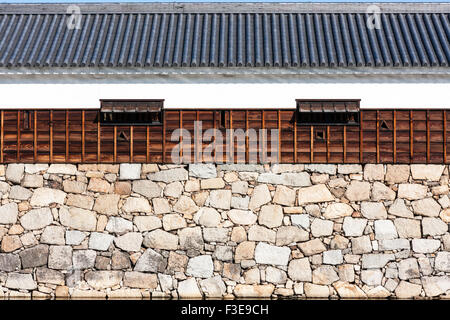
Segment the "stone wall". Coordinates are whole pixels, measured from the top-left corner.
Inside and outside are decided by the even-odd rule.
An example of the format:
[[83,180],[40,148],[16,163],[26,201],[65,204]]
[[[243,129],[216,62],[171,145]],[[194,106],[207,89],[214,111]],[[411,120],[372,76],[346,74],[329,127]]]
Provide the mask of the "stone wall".
[[176,297],[338,297],[377,298],[450,297],[450,208],[448,167],[443,165],[240,165],[199,164],[184,166],[148,164],[92,165],[88,164],[73,165],[11,164],[0,168],[0,298],[101,297],[138,297],[147,298]]

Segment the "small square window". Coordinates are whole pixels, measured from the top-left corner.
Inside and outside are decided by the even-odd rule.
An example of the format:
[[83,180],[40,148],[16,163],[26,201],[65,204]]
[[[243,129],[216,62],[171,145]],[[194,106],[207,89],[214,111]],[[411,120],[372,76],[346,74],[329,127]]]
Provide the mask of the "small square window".
[[297,100],[297,111],[296,113],[297,125],[359,125],[360,116],[359,105],[360,100]]
[[101,100],[100,121],[102,125],[162,125],[162,118],[163,100]]

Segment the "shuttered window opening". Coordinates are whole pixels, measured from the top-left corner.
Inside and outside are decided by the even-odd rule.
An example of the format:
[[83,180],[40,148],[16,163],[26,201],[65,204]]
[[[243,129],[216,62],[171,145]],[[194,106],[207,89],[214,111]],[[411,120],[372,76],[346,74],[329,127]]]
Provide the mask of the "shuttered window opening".
[[360,100],[351,99],[353,100],[311,100],[297,99],[297,111],[296,113],[297,125],[359,125],[360,119]]
[[162,112],[164,99],[152,99],[150,100],[101,100],[100,121],[101,125],[162,125]]

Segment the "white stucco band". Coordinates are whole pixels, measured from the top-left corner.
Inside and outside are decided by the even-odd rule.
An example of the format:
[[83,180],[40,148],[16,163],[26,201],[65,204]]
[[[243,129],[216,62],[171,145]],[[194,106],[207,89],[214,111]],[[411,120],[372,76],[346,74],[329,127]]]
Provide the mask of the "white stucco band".
[[99,108],[99,99],[165,99],[165,108],[295,108],[295,99],[335,99],[342,98],[361,99],[361,108],[450,108],[450,74],[416,74],[412,75],[396,74],[268,74],[261,75],[237,74],[218,75],[208,74],[69,74],[10,74],[2,73],[0,77],[0,108]]

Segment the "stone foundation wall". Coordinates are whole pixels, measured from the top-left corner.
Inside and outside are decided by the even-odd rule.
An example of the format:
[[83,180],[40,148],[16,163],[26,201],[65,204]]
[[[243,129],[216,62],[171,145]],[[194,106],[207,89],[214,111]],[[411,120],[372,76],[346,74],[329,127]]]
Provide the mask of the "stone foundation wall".
[[450,208],[448,167],[443,165],[226,165],[199,164],[183,166],[146,164],[94,165],[73,165],[11,164],[0,168],[0,298],[109,297],[159,298],[164,297],[306,297],[377,298],[450,297]]

